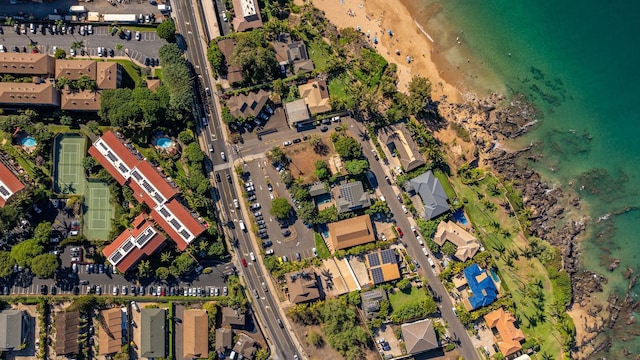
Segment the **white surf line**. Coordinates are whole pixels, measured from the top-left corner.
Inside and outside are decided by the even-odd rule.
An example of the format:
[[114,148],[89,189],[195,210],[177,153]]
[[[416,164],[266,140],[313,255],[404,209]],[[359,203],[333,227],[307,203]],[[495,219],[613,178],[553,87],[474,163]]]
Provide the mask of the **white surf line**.
[[420,24],[416,21],[413,21],[420,30],[431,42],[435,43],[434,39],[428,34]]

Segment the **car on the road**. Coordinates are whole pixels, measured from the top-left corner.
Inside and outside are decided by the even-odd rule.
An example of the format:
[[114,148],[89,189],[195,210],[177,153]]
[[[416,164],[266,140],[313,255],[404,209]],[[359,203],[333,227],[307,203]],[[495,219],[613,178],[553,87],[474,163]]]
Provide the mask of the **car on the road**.
[[215,176],[217,182],[221,182],[221,179],[219,173],[216,173]]
[[142,40],[141,39],[141,35],[140,31],[136,31],[135,38],[138,41]]
[[292,144],[291,141],[285,141],[284,143],[283,141],[283,146],[290,146]]
[[235,209],[239,209],[240,208],[239,203],[237,199],[233,199],[233,202]]
[[232,184],[230,183],[232,183],[232,178],[230,174],[228,172],[226,175],[228,183]]
[[256,261],[256,258],[254,252],[250,252],[250,253],[249,255],[252,261]]
[[391,181],[389,177],[390,176],[385,176],[384,178],[388,185],[391,185]]
[[273,187],[272,187],[271,183],[267,183],[267,187],[269,191],[273,191]]
[[209,152],[213,153],[214,151],[213,145],[211,144],[208,145]]
[[227,160],[226,156],[224,152],[221,152],[220,154],[221,158],[223,161],[227,161]]
[[284,230],[283,229],[282,234],[283,236],[287,237],[291,235],[291,231],[288,229]]
[[419,235],[417,236],[416,237],[416,238],[420,245],[424,245],[423,241],[420,235]]
[[417,260],[413,259],[412,262],[415,266],[416,268],[420,268],[420,265]]
[[246,259],[242,258],[241,261],[243,266],[246,267],[247,267],[247,263]]
[[408,212],[408,208],[404,205],[402,205],[402,209],[405,214],[409,213]]
[[254,289],[254,296],[257,300],[259,297],[259,295],[256,289]]
[[404,234],[400,227],[396,227],[396,231],[397,231],[399,236],[402,237],[404,236]]
[[228,18],[227,19],[226,11],[223,11],[222,14],[222,20],[225,22],[227,22]]
[[278,326],[281,328],[284,328],[284,325],[281,319],[277,319]]
[[327,126],[323,126],[320,128],[321,132],[326,132],[328,131],[328,127]]

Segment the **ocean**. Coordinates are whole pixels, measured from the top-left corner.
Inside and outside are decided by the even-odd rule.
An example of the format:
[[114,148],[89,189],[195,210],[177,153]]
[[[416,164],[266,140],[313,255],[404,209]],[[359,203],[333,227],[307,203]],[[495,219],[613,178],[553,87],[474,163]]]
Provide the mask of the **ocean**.
[[[586,238],[581,245],[581,267],[604,274],[608,279],[604,292],[618,292],[623,298],[629,282],[622,277],[626,268],[630,267],[636,274],[640,273],[640,155],[640,47],[636,42],[640,35],[640,2],[580,0],[553,1],[493,0],[481,1],[455,0],[440,2],[430,0],[408,1],[404,3],[418,16],[417,20],[434,39],[440,55],[465,73],[464,84],[454,84],[482,95],[494,91],[510,95],[523,92],[544,113],[535,129],[517,141],[516,145],[537,144],[533,152],[542,155],[542,160],[532,164],[552,186],[572,187],[580,196],[590,219]],[[640,337],[631,337],[623,341],[616,335],[609,357],[614,359],[624,347],[635,355],[640,354]],[[610,273],[607,268],[612,259],[621,259],[620,268]],[[633,289],[635,296],[640,295],[640,284]],[[631,324],[627,330],[637,330],[638,324]]]

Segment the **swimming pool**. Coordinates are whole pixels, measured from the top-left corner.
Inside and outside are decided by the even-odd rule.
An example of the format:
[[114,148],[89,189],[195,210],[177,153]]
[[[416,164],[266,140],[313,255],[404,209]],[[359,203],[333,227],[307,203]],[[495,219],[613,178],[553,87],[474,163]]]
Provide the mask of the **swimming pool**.
[[167,149],[165,148],[170,148],[172,145],[173,144],[170,138],[166,137],[161,137],[156,141],[156,145],[162,148]]
[[24,146],[29,147],[33,147],[37,145],[37,141],[32,137],[31,136],[27,136],[21,140],[21,144]]
[[458,209],[453,215],[454,220],[458,223],[459,223],[463,225],[467,225],[468,223],[468,221],[462,209]]

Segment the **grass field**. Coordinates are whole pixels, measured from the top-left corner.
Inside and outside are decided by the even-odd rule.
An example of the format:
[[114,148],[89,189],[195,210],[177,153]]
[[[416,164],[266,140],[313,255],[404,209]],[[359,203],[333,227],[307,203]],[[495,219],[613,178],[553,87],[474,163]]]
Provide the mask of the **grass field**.
[[114,214],[114,209],[109,200],[110,197],[108,185],[100,181],[88,181],[86,186],[85,207],[84,226],[83,230],[86,237],[91,240],[107,240],[111,225],[111,221]]
[[309,56],[313,63],[316,69],[320,71],[326,71],[328,63],[327,59],[331,56],[331,50],[326,42],[321,38],[316,38],[314,41],[310,42],[308,48],[308,52]]
[[423,299],[427,297],[426,291],[422,288],[417,288],[412,286],[410,293],[405,293],[401,291],[396,291],[395,293],[389,294],[389,299],[392,309],[398,309],[404,305],[408,303],[418,301]]
[[119,63],[123,68],[126,74],[122,80],[122,87],[125,87],[133,89],[139,81],[141,77],[140,68],[132,62],[128,60],[117,60],[108,60]]
[[447,175],[445,174],[440,170],[435,170],[434,172],[434,176],[438,179],[439,179],[447,196],[449,199],[451,201],[457,197],[456,193],[455,192],[451,186],[448,179]]
[[84,195],[85,191],[85,182],[84,170],[82,163],[86,149],[86,138],[79,135],[62,135],[57,137],[54,146],[54,178],[53,191],[57,193],[64,194]]
[[330,258],[331,255],[329,250],[325,242],[322,237],[319,233],[315,232],[314,235],[315,245],[318,255],[319,259],[325,259]]
[[328,82],[329,93],[332,98],[344,98],[347,96],[346,91],[347,87],[350,85],[350,81],[347,76],[344,72],[340,77],[333,78]]

